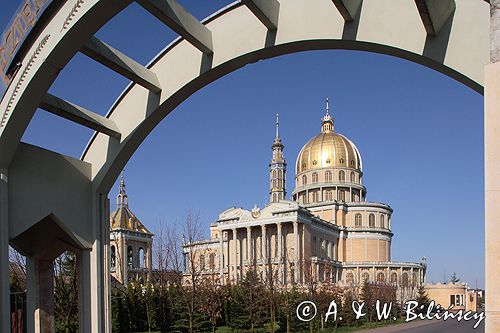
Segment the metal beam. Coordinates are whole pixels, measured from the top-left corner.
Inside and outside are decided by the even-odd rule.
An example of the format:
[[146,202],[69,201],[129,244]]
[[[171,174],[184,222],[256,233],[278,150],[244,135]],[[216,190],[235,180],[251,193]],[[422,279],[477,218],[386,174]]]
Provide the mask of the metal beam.
[[81,52],[89,57],[129,79],[146,88],[157,93],[161,91],[161,86],[156,74],[114,48],[98,39],[93,37],[82,47]]
[[342,16],[344,18],[345,22],[352,22],[356,16],[361,6],[362,0],[332,0],[332,1],[335,5]]
[[212,35],[211,31],[174,0],[136,0],[136,2],[185,39],[205,54],[208,55],[213,55],[213,48]]
[[45,97],[41,100],[40,108],[69,120],[85,126],[120,140],[121,134],[114,121],[80,107],[69,102],[47,93]]
[[426,31],[429,36],[436,36],[439,32],[442,27],[453,13],[456,7],[455,0],[415,0],[416,5],[420,15]]
[[259,20],[270,30],[276,30],[278,25],[279,11],[279,2],[275,0],[241,0],[242,3],[246,5]]

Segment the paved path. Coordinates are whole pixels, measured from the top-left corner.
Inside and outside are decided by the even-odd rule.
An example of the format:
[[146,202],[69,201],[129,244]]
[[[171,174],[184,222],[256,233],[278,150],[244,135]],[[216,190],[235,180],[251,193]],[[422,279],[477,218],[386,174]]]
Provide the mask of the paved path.
[[414,321],[409,323],[399,324],[381,328],[357,331],[357,333],[432,333],[484,333],[484,320],[475,330],[473,327],[477,321],[472,320],[468,322],[463,321],[459,322],[450,319],[446,321],[436,320],[429,321],[427,320]]

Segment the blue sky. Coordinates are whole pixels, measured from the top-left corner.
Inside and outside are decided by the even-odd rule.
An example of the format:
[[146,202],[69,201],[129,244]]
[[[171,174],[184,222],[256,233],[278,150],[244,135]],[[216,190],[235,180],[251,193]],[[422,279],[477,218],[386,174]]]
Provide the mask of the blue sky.
[[[392,260],[419,261],[423,255],[428,258],[428,282],[436,282],[453,272],[473,286],[484,286],[484,187],[483,100],[481,95],[442,74],[408,61],[383,55],[351,51],[316,51],[283,56],[249,65],[217,81],[195,94],[176,109],[152,132],[127,165],[125,174],[131,209],[153,232],[160,221],[180,223],[188,210],[199,211],[203,223],[208,227],[220,211],[232,206],[250,208],[255,204],[262,206],[268,191],[268,168],[274,131],[275,112],[280,113],[282,135],[288,167],[288,192],[293,191],[295,158],[303,145],[320,131],[320,119],[324,112],[324,99],[329,96],[338,131],[351,139],[361,151],[364,167],[364,181],[368,191],[368,200],[388,203],[394,208]],[[49,92],[104,115],[128,81],[82,55],[77,55],[57,79]],[[144,64],[177,36],[134,3],[99,32],[96,36]],[[78,158],[91,135],[89,130],[39,110],[22,140]],[[179,1],[201,20],[231,1]],[[1,3],[0,26],[6,26],[19,1],[8,0]],[[109,195],[114,208],[116,185]]]

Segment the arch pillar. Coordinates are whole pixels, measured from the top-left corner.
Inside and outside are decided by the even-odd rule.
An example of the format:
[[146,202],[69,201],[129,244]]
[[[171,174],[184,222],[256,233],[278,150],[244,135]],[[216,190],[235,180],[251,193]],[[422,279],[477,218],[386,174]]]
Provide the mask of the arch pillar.
[[500,268],[498,264],[500,260],[500,227],[498,223],[500,219],[500,0],[491,0],[490,9],[490,58],[491,64],[485,66],[484,99],[484,127],[485,161],[485,288],[488,294],[485,306],[486,313],[485,326],[485,332],[496,332],[500,330],[500,286],[498,282],[498,277],[500,273]]
[[[0,266],[0,318],[10,318],[10,294],[9,271],[9,234],[8,211],[7,212],[8,204],[8,195],[7,191],[8,181],[8,176],[7,169],[0,168],[0,263],[2,263]],[[0,320],[0,332],[8,332],[10,324],[9,320]]]

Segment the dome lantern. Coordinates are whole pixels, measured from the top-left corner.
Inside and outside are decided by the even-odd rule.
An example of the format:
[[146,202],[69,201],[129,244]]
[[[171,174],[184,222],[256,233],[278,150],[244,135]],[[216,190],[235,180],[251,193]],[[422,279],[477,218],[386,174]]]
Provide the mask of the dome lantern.
[[329,133],[334,131],[334,119],[330,114],[329,103],[329,99],[327,96],[326,101],[326,114],[323,118],[322,116],[322,127],[321,132],[324,133]]

